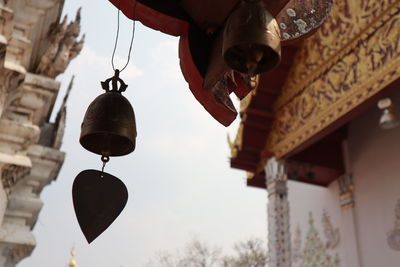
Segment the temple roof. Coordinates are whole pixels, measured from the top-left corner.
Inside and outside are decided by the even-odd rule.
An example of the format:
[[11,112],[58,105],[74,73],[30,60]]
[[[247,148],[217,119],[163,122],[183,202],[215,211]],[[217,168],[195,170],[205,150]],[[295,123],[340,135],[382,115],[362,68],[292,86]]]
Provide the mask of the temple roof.
[[[182,73],[189,85],[189,88],[197,100],[217,121],[226,126],[230,125],[235,119],[238,114],[230,98],[231,92],[241,99],[248,95],[253,89],[246,85],[251,82],[249,77],[233,71],[224,62],[222,54],[223,33],[227,19],[241,1],[237,0],[206,0],[202,1],[192,0],[184,0],[180,1],[174,0],[157,1],[151,0],[133,0],[127,1],[109,0],[129,18],[141,21],[147,27],[175,36],[180,36],[179,54]],[[280,27],[282,45],[291,45],[291,42],[307,37],[321,25],[329,12],[332,0],[262,0],[264,6],[275,18]],[[299,26],[300,21],[303,26]]]
[[[288,61],[290,65],[282,84],[276,86],[277,96],[273,98],[263,92],[267,87],[261,86],[242,103],[241,116],[242,120],[235,142],[231,142],[231,167],[248,171],[247,185],[266,188],[264,166],[272,156],[286,160],[289,179],[317,185],[327,186],[345,172],[344,144],[347,137],[347,125],[364,111],[376,106],[377,101],[400,87],[400,48],[398,44],[400,28],[394,26],[400,17],[400,9],[398,3],[385,0],[373,10],[359,1],[347,1],[335,2],[327,20],[321,28],[310,38],[297,47],[294,56]],[[283,79],[272,76],[269,82]],[[259,112],[260,107],[270,112]],[[282,51],[283,56],[287,53]]]

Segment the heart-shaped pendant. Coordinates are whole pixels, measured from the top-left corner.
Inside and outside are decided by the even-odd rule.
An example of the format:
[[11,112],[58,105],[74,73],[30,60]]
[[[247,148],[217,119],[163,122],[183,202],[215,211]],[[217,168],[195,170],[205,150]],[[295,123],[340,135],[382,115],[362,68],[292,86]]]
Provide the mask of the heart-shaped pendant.
[[74,181],[72,192],[74,208],[78,222],[84,235],[89,243],[90,243],[100,235],[109,227],[120,214],[126,205],[128,198],[128,192],[126,187],[122,181],[113,175],[103,172],[95,170],[85,170],[78,174]]

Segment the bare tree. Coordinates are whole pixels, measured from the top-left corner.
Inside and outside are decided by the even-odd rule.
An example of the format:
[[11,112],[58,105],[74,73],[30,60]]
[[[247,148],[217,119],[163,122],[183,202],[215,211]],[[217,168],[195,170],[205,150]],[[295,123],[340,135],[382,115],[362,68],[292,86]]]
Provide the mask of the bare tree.
[[234,249],[237,255],[222,258],[222,266],[225,267],[265,267],[268,262],[268,256],[267,249],[265,248],[261,239],[250,239],[246,241],[239,242],[235,244]]
[[235,254],[231,256],[222,255],[220,248],[212,248],[206,244],[196,240],[194,240],[187,244],[182,253],[178,250],[175,254],[171,254],[168,252],[163,252],[158,254],[156,258],[156,265],[152,261],[146,266],[169,267],[265,267],[267,263],[267,251],[263,244],[262,240],[258,239],[249,239],[249,240],[237,243],[234,247]]
[[193,240],[185,249],[184,257],[181,260],[182,266],[189,267],[214,267],[219,262],[219,258],[221,253],[221,249],[217,248],[210,248],[208,245],[197,240]]

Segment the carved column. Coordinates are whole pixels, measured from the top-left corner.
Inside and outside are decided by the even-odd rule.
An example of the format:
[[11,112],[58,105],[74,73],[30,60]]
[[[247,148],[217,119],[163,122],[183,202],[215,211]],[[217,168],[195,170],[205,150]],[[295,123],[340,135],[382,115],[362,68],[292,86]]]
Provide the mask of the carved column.
[[269,264],[270,267],[291,267],[291,247],[289,211],[287,180],[287,174],[284,162],[282,161],[278,161],[274,158],[271,158],[267,163],[266,170],[266,174],[268,197],[268,240],[270,261]]
[[356,267],[361,266],[358,242],[357,234],[356,221],[354,209],[354,192],[353,194],[354,186],[352,176],[351,174],[345,174],[338,179],[340,194],[340,203],[342,211],[342,231],[344,236],[346,236],[346,243],[344,241],[346,262],[346,266],[352,266]]
[[352,266],[357,267],[362,265],[359,248],[358,239],[357,224],[355,214],[354,184],[353,179],[351,172],[351,163],[349,149],[347,141],[344,141],[342,145],[343,151],[344,163],[346,171],[346,174],[340,177],[339,177],[338,181],[340,197],[342,227],[342,233],[346,238],[346,242],[344,242],[345,250],[345,254],[346,266]]

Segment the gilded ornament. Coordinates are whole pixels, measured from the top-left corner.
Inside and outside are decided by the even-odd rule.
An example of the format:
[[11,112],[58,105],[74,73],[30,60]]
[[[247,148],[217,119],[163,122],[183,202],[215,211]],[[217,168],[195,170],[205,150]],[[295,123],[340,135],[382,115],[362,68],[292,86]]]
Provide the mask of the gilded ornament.
[[[267,144],[267,150],[275,154],[279,158],[285,155],[383,89],[391,83],[400,78],[400,1],[385,0],[381,5],[374,5],[364,2],[337,1],[334,5],[332,15],[317,34],[306,41],[295,60],[294,66],[284,87],[282,96],[277,100],[275,108],[276,116]],[[361,12],[350,12],[358,8]]]

